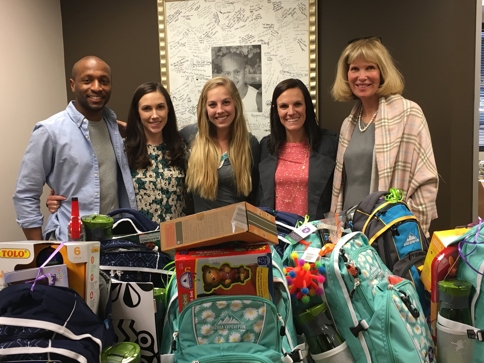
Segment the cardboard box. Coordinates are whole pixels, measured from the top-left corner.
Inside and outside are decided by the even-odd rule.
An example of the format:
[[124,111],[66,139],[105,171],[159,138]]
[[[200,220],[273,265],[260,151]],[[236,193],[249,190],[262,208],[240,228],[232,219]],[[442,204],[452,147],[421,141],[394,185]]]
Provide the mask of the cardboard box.
[[429,248],[427,252],[423,268],[420,276],[421,280],[424,285],[425,289],[430,292],[431,290],[431,269],[433,260],[444,248],[457,241],[459,241],[461,236],[468,231],[468,228],[457,228],[450,230],[438,231],[434,232],[431,239]]
[[141,349],[141,361],[146,362],[159,363],[157,335],[155,320],[155,303],[152,283],[116,282],[113,281],[111,289],[112,313],[112,320],[115,332],[119,342],[133,342],[139,344]]
[[[46,275],[44,279],[38,281],[37,283],[47,285],[51,284],[55,286],[69,287],[68,281],[68,277],[67,266],[63,264],[58,265],[46,266],[42,268],[42,275]],[[22,283],[32,283],[36,279],[38,272],[39,268],[33,268],[29,269],[26,269],[4,273],[4,283],[8,285]]]
[[161,249],[165,252],[171,252],[175,250],[185,250],[190,248],[213,245],[231,241],[242,241],[251,243],[266,242],[278,244],[278,236],[275,221],[275,217],[270,214],[265,212],[260,209],[245,202],[242,202],[215,209],[183,217],[168,221],[162,222],[160,226],[161,232]]
[[[93,311],[97,313],[99,302],[99,266],[100,242],[96,241],[90,242],[66,242],[59,252],[62,257],[62,262],[67,266],[69,287],[75,290],[86,302]],[[18,270],[38,267],[42,264],[41,260],[38,265],[36,260],[39,254],[45,254],[45,249],[50,247],[54,249],[58,247],[59,242],[43,241],[17,241],[13,242],[0,242],[0,289],[5,288],[4,273]]]
[[272,283],[273,284],[271,250],[268,244],[262,245],[242,245],[238,247],[229,247],[225,248],[182,251],[177,251],[175,258],[175,263],[178,292],[178,303],[180,312],[190,301],[207,296],[218,295],[247,295],[260,296],[270,300],[273,292]]

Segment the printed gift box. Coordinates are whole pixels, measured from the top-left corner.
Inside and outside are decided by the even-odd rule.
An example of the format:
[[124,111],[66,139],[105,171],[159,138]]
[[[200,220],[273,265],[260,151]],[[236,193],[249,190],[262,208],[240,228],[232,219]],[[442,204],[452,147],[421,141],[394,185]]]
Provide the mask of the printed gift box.
[[258,296],[270,299],[273,291],[272,282],[272,268],[271,251],[268,244],[260,245],[240,245],[228,247],[213,248],[198,250],[178,251],[175,256],[175,260],[179,306],[180,311],[190,302],[196,299],[213,295],[249,295]]

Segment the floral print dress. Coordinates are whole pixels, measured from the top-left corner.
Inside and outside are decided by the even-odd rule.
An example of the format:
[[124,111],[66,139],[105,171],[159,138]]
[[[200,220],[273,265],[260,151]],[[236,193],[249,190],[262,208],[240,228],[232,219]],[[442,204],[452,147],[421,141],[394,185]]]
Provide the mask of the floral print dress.
[[166,144],[163,143],[159,145],[147,145],[148,150],[148,154],[153,164],[145,169],[131,170],[135,192],[137,205],[138,210],[149,218],[157,223],[177,218],[186,214],[185,195],[185,182],[186,168],[178,166],[170,166],[166,155],[168,150]]

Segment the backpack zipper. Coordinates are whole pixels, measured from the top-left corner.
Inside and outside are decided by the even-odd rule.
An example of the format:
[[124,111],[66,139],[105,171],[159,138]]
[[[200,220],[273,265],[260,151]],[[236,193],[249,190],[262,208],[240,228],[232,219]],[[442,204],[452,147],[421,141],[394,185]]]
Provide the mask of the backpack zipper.
[[[285,304],[286,307],[286,311],[285,314],[287,320],[291,311],[292,313],[292,306],[291,295],[287,286],[286,281],[281,278],[273,276],[273,282],[277,282],[283,284],[284,288],[286,292],[287,300],[287,304]],[[287,338],[291,351],[295,350],[295,346],[296,346],[292,340],[291,335],[286,332],[285,335]],[[281,276],[285,276],[279,265],[273,260],[272,261],[272,266],[278,270]],[[279,313],[278,314],[283,322],[284,328],[287,324],[287,321],[283,320]],[[284,351],[283,346],[281,346],[281,350]]]
[[[339,259],[340,255],[339,251],[350,239],[359,235],[365,235],[361,232],[353,232],[341,238],[336,245],[332,254],[333,258],[333,267],[338,283],[346,301],[350,302],[347,306],[350,313],[351,318],[355,327],[360,323],[359,322],[356,317],[356,314],[350,298],[344,281],[339,268]],[[368,363],[372,363],[371,357],[368,346],[364,337],[362,334],[358,334],[357,338],[360,342],[363,352]]]
[[232,355],[227,355],[216,357],[210,357],[190,362],[193,363],[217,363],[238,362],[242,361],[245,363],[274,363],[270,361],[272,360],[265,359],[262,357],[256,356],[249,354],[236,354]]
[[[391,305],[389,304],[393,304],[391,300],[392,296],[391,297],[392,293],[391,292],[386,294],[387,303],[386,304],[387,307],[385,317],[385,328],[389,326],[389,322],[390,320],[389,316],[389,312]],[[396,361],[393,348],[392,345],[392,339],[390,335],[391,334],[387,334],[387,340],[389,348],[389,352],[391,359],[391,363]]]
[[472,325],[476,327],[475,312],[475,307],[478,299],[480,295],[481,285],[483,277],[482,273],[484,273],[484,262],[480,265],[479,270],[480,273],[477,274],[476,283],[476,290],[473,297],[471,301],[471,317]]
[[[393,290],[395,294],[402,302],[407,308],[412,316],[413,316],[416,323],[420,317],[420,313],[417,308],[417,305],[413,304],[410,299],[409,291],[405,292],[402,287],[408,284],[412,284],[408,279],[398,284],[399,286],[389,284],[386,289],[390,291],[387,295],[387,306],[396,308],[392,301]],[[408,330],[406,330],[409,336],[410,340],[414,346],[416,352],[420,358],[420,361],[423,362],[419,350],[416,346]],[[388,339],[388,341],[392,358],[392,362],[399,362],[395,357],[391,343],[391,339]],[[385,326],[389,326],[389,309],[387,309],[386,314],[386,319]],[[414,296],[410,296],[416,301],[419,299]],[[422,337],[427,338],[424,333]],[[431,348],[430,346],[427,348]],[[413,329],[413,327],[410,328]]]

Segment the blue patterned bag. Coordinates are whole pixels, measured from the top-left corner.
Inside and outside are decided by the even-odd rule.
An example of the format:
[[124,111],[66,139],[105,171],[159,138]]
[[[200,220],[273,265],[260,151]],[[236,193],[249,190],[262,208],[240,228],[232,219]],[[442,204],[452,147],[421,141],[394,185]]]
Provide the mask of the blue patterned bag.
[[286,238],[286,236],[293,232],[299,224],[304,223],[306,219],[300,215],[288,212],[280,211],[265,207],[257,207],[260,209],[274,216],[275,217],[279,243],[273,247],[279,254],[282,258],[286,249],[290,243]]
[[353,232],[340,239],[329,257],[323,257],[322,262],[326,269],[325,295],[339,333],[346,340],[356,363],[385,363],[434,362],[434,350],[432,338],[414,285],[410,281],[392,274],[382,261],[375,249],[370,246],[367,238],[362,232]]
[[102,349],[112,344],[114,340],[113,333],[106,327],[110,325],[110,317],[104,321],[97,316],[74,290],[65,287],[49,286],[37,284],[31,292],[32,284],[20,284],[6,287],[0,291],[0,360],[37,360],[56,359],[66,363],[82,362],[87,363],[99,363]]
[[118,280],[126,282],[152,282],[155,287],[165,287],[166,283],[173,272],[164,268],[172,264],[173,258],[169,255],[163,252],[157,252],[143,245],[133,242],[121,239],[114,239],[112,240],[101,241],[100,264],[100,269],[104,271],[112,277]]

